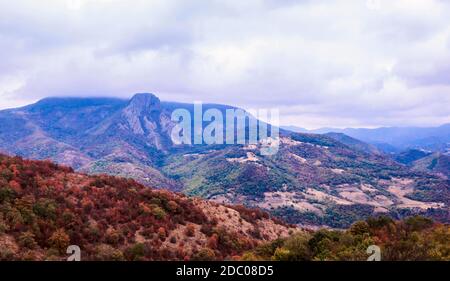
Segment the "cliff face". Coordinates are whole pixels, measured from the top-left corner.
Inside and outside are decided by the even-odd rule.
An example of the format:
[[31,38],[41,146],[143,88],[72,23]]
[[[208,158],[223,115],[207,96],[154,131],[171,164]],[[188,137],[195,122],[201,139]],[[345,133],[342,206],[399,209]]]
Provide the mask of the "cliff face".
[[47,98],[33,105],[22,108],[0,112],[0,146],[5,152],[35,159],[50,159],[56,162],[73,167],[78,170],[93,173],[106,173],[120,175],[134,178],[145,184],[176,190],[181,188],[179,184],[163,175],[158,168],[164,156],[171,147],[170,132],[173,125],[170,120],[170,113],[162,107],[160,100],[152,94],[137,94],[130,100],[95,98],[86,99],[78,98]]

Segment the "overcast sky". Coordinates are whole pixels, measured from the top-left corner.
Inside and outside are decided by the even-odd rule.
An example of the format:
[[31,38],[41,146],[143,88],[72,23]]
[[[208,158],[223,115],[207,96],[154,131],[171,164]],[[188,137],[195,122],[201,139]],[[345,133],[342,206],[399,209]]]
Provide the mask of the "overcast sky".
[[144,1],[138,0],[0,0],[0,108],[8,108],[27,104],[48,96],[107,96],[128,97],[137,92],[153,92],[163,100],[216,102],[236,105],[248,108],[280,108],[281,124],[313,128],[326,126],[345,127],[406,126],[410,125],[427,126],[450,122],[450,0],[362,0],[356,1],[287,0],[207,0],[199,1],[179,0]]

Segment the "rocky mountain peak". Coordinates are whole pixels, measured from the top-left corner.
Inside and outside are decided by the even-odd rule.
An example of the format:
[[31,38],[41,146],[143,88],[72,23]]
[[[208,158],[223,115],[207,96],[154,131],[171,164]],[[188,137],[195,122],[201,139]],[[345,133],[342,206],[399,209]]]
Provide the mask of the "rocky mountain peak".
[[132,109],[132,111],[136,113],[149,112],[156,110],[159,110],[161,106],[160,103],[160,99],[156,96],[154,94],[148,93],[139,93],[134,95],[131,99],[129,103],[128,108]]

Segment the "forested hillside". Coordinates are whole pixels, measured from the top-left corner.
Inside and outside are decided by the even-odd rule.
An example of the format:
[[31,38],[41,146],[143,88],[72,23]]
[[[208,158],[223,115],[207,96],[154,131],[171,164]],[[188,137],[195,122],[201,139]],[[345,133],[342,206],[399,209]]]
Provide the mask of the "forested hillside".
[[267,213],[238,206],[229,207],[174,193],[145,187],[133,180],[104,175],[90,176],[73,172],[72,168],[59,166],[48,161],[34,161],[0,155],[0,260],[61,260],[66,258],[66,250],[69,245],[77,245],[82,249],[82,260],[165,260],[224,259],[239,255],[265,241],[273,240],[290,234],[294,229],[278,221],[270,219]]

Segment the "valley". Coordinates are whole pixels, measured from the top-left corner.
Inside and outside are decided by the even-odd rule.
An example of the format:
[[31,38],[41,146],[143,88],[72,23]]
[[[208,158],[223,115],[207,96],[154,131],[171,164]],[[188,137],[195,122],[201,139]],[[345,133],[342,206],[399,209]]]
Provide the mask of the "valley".
[[[171,118],[171,113],[178,108],[194,113],[194,105],[162,101],[153,94],[137,94],[129,100],[110,98],[48,98],[25,107],[0,111],[0,150],[6,153],[33,159],[48,159],[87,174],[109,174],[133,179],[147,186],[184,193],[189,196],[197,196],[223,204],[240,204],[250,207],[259,207],[292,224],[346,228],[357,220],[380,214],[398,219],[415,214],[425,215],[444,222],[449,222],[450,185],[445,161],[418,162],[413,166],[400,162],[371,145],[341,134],[324,134],[297,133],[281,129],[278,152],[272,156],[261,153],[262,140],[255,144],[200,144],[176,144],[171,141],[171,130],[177,125]],[[223,113],[235,107],[213,104],[204,104],[202,110],[215,109]],[[420,169],[424,166],[431,167],[435,169]]]

